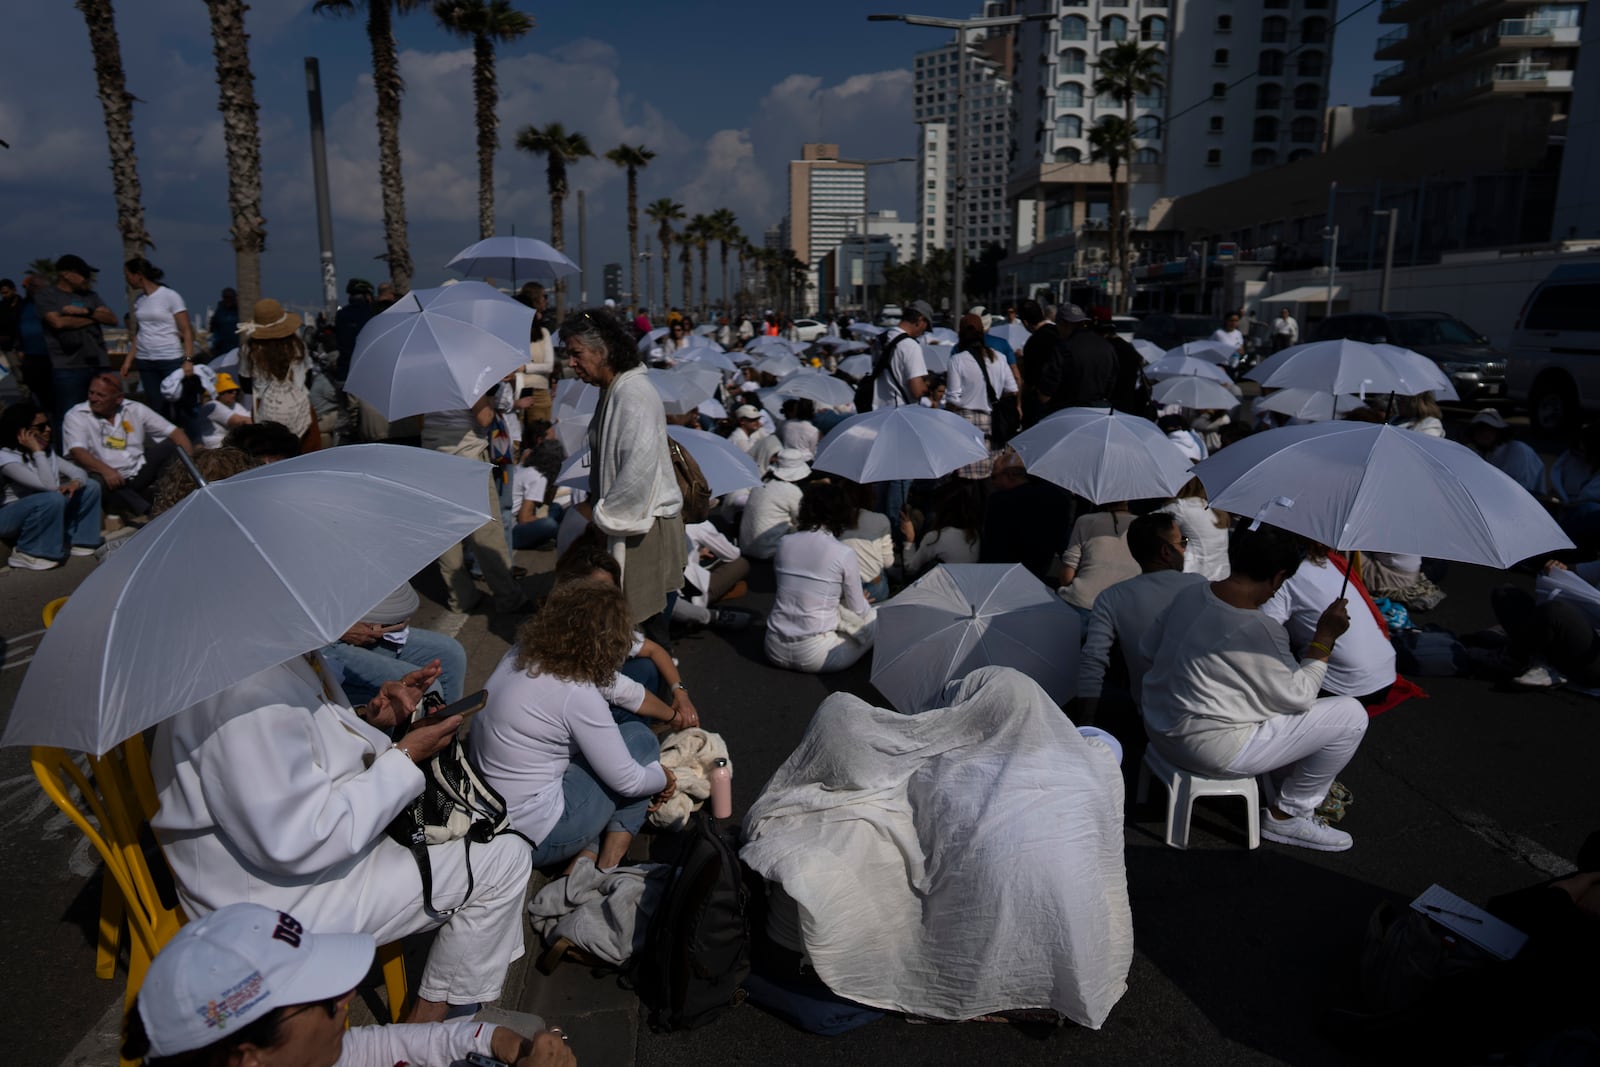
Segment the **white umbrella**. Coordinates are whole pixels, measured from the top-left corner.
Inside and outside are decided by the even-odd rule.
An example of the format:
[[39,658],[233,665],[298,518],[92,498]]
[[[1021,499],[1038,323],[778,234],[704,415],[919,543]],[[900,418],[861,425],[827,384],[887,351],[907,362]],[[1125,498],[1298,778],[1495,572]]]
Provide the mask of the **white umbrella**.
[[357,339],[345,388],[392,421],[410,415],[470,408],[503,378],[528,361],[528,341],[534,310],[479,282],[470,281],[440,288],[412,290],[363,326]]
[[1136,338],[1130,343],[1144,360],[1147,365],[1163,358],[1166,354],[1165,350],[1150,340],[1142,338]]
[[952,329],[945,327],[933,327],[927,334],[928,338],[934,342],[950,345],[954,345],[958,340],[958,334]]
[[1008,666],[1025,673],[1059,704],[1075,694],[1081,625],[1077,613],[1021,565],[1012,564],[941,565],[879,607],[871,680],[899,712],[914,714],[937,706],[947,684],[985,666]]
[[1010,344],[1014,352],[1019,352],[1031,335],[1025,326],[1019,322],[997,322],[987,331],[989,335],[998,336]]
[[554,407],[558,416],[563,411],[585,414],[594,412],[600,393],[598,387],[575,378],[569,378],[558,381],[554,391]]
[[1427,391],[1432,393],[1437,400],[1459,400],[1459,395],[1449,377],[1438,364],[1425,356],[1403,347],[1389,344],[1374,344],[1374,350],[1403,364],[1407,378],[1431,384]]
[[1411,554],[1505,568],[1527,558],[1573,547],[1543,506],[1516,482],[1462,444],[1393,427],[1355,422],[1334,421],[1268,430],[1242,439],[1194,467],[1214,507],[1276,525],[1335,548]]
[[1029,474],[1061,486],[1095,503],[1173,496],[1190,478],[1191,461],[1157,426],[1146,418],[1094,408],[1067,408],[1050,415],[1009,442],[1021,458]]
[[587,447],[588,429],[593,417],[592,412],[581,413],[569,411],[559,412],[554,428],[558,441],[562,444],[564,453],[570,457]]
[[715,367],[691,362],[676,365],[668,369],[666,373],[688,379],[707,391],[708,398],[716,395],[723,383],[722,374]]
[[820,347],[830,349],[840,349],[855,343],[843,337],[837,336],[822,336],[817,339],[814,344]]
[[868,323],[854,323],[848,329],[848,331],[858,336],[869,337],[877,336],[886,332],[885,328]]
[[922,340],[920,343],[926,369],[931,373],[942,374],[947,372],[954,349],[947,345],[933,344]]
[[851,355],[840,361],[837,367],[838,372],[847,376],[858,380],[871,371],[873,361],[871,356],[864,353]]
[[715,324],[704,324],[696,327],[693,332],[695,336],[708,337],[716,332],[719,327]]
[[1161,381],[1152,389],[1152,399],[1159,404],[1174,404],[1193,410],[1232,409],[1241,403],[1241,398],[1221,384],[1208,379],[1194,376],[1182,376]]
[[957,414],[916,405],[871,410],[842,420],[824,437],[812,465],[814,469],[839,475],[861,483],[938,477],[989,456],[981,431]]
[[775,390],[777,396],[810,399],[820,406],[835,407],[853,403],[854,389],[846,383],[834,377],[821,373],[796,373],[785,379]]
[[653,368],[646,371],[661,400],[665,414],[681,415],[697,409],[699,404],[710,398],[715,390],[683,374]]
[[484,278],[509,278],[514,289],[521,282],[535,281],[548,285],[560,278],[578,274],[581,267],[545,241],[523,237],[491,237],[477,242],[458,253],[446,266],[469,277]]
[[1322,391],[1295,387],[1278,390],[1258,400],[1255,405],[1255,411],[1269,411],[1308,421],[1324,421],[1366,406],[1366,402],[1356,397],[1342,396]]
[[564,486],[587,491],[589,486],[590,472],[590,452],[586,445],[577,450],[569,450],[569,458],[563,463],[555,482],[558,487]]
[[646,332],[639,340],[636,347],[639,352],[644,353],[657,346],[657,342],[671,331],[666,327],[659,327]]
[[1217,364],[1189,356],[1166,356],[1147,365],[1145,369],[1145,376],[1153,381],[1182,376],[1191,376],[1200,377],[1226,385],[1231,381],[1226,373]]
[[1211,340],[1197,340],[1183,343],[1165,351],[1165,356],[1185,356],[1208,360],[1214,363],[1230,363],[1238,354],[1236,349],[1227,343]]
[[1,745],[53,745],[96,754],[255,673],[337,640],[353,623],[446,549],[492,518],[484,464],[428,450],[389,445],[358,445],[320,451],[250,470],[193,491],[90,573],[74,592],[42,640],[17,695]]
[[[719,435],[681,426],[669,425],[667,431],[670,438],[683,446],[699,465],[713,496],[717,497],[760,484],[762,475],[753,461],[731,442]],[[556,485],[588,489],[590,465],[589,450],[585,447],[573,455],[563,466],[557,477]]]
[[700,413],[713,419],[724,419],[728,417],[728,413],[723,403],[713,397],[701,403],[696,410]]
[[1336,339],[1293,346],[1271,356],[1246,375],[1266,388],[1304,387],[1339,394],[1394,393],[1400,395],[1414,395],[1437,388],[1440,373],[1436,365],[1410,351],[1387,346],[1389,351],[1379,351],[1376,346],[1349,339]]
[[779,353],[765,356],[753,364],[759,372],[780,378],[801,368],[801,362],[794,356],[787,353]]
[[675,361],[680,364],[688,363],[714,367],[723,372],[734,373],[738,368],[730,357],[717,349],[704,346],[680,351],[673,354]]

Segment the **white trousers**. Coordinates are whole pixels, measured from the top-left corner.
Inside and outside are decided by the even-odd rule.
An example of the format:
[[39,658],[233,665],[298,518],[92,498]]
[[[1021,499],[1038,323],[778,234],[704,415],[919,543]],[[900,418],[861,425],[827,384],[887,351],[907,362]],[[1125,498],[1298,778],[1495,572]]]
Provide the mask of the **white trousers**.
[[1319,697],[1305,714],[1276,716],[1259,725],[1226,770],[1227,776],[1241,778],[1268,774],[1278,783],[1278,807],[1290,816],[1310,816],[1324,800],[1335,777],[1350,762],[1364,735],[1369,718],[1364,707],[1352,697]]
[[769,629],[763,647],[768,658],[775,666],[808,673],[829,673],[846,669],[854,664],[872,647],[876,624],[876,619],[850,638],[836,631],[798,639],[789,639],[777,636]]

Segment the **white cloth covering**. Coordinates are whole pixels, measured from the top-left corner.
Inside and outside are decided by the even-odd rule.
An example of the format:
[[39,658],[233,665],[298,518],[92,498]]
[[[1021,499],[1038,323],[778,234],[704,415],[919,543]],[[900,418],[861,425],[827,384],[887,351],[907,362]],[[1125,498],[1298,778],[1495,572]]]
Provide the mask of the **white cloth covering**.
[[675,774],[675,794],[647,817],[652,825],[670,830],[680,830],[686,827],[694,811],[699,810],[710,794],[709,774],[716,759],[722,758],[731,760],[727,744],[721,735],[696,727],[669,734],[661,740],[661,763]]
[[1012,669],[980,668],[952,689],[948,706],[908,717],[840,692],[823,701],[799,745],[776,773],[746,816],[743,860],[797,901],[805,952],[831,991],[863,1004],[941,1019],[964,1019],[999,1010],[1048,1007],[1087,1027],[1099,1029],[1125,990],[1134,942],[1124,866],[1123,783],[1115,755],[1104,743],[1084,738],[1037,684]]
[[[1335,642],[1321,689],[1335,695],[1362,696],[1384,689],[1396,681],[1395,651],[1389,640],[1383,635],[1371,611],[1356,591],[1344,588],[1343,595],[1348,601],[1349,627]],[[1303,653],[1311,640],[1320,615],[1340,596],[1345,578],[1330,562],[1307,559],[1260,610],[1285,627],[1295,652]]]
[[665,864],[648,864],[600,870],[588,856],[579,856],[571,873],[549,882],[530,899],[527,909],[532,927],[547,945],[565,937],[580,949],[611,964],[622,965],[644,946],[650,919],[670,884],[672,868]]

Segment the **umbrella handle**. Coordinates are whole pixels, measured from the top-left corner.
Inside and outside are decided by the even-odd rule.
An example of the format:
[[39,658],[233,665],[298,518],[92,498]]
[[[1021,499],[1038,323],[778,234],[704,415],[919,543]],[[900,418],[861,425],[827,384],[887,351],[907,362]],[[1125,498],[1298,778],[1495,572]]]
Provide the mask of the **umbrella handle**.
[[197,486],[202,488],[208,485],[208,480],[201,475],[189,453],[180,447],[177,451],[177,456],[187,469],[190,475],[195,481]]
[[1347,564],[1344,574],[1338,599],[1345,599],[1349,584],[1349,564]]

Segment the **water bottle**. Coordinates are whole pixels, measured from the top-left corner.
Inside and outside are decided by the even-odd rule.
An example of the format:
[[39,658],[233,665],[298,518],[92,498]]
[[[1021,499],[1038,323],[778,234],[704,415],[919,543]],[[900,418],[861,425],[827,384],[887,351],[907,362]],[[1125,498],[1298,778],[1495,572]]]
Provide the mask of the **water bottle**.
[[731,788],[731,766],[727,758],[716,758],[709,776],[711,791],[712,813],[713,817],[719,819],[729,818],[732,813]]

